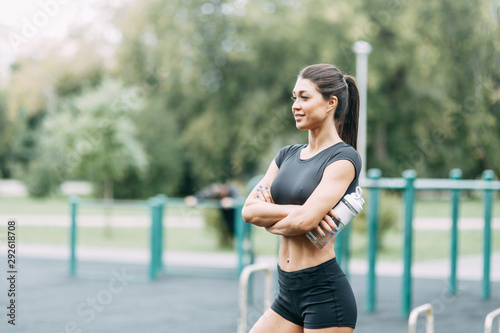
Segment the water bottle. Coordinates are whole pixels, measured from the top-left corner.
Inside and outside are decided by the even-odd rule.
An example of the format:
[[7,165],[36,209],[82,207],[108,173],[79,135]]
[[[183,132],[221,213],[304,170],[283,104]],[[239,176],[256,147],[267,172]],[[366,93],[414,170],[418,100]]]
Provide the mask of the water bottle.
[[309,240],[318,248],[321,249],[327,245],[339,233],[340,233],[351,220],[360,213],[365,202],[362,196],[362,189],[357,185],[356,191],[343,197],[333,209],[338,218],[332,217],[337,226],[338,231],[334,231],[333,235],[325,232],[325,237],[318,233],[316,229],[309,231],[306,235]]

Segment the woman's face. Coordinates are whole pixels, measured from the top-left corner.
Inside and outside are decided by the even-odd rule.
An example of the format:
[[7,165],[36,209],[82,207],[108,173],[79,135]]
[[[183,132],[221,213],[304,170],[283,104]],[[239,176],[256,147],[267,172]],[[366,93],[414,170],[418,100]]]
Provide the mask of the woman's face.
[[338,98],[334,97],[329,101],[325,101],[321,93],[317,89],[314,83],[313,83],[308,79],[304,79],[299,77],[293,90],[292,95],[292,99],[294,102],[292,106],[292,111],[298,129],[307,130],[313,129],[321,126],[327,120],[332,120],[334,107]]

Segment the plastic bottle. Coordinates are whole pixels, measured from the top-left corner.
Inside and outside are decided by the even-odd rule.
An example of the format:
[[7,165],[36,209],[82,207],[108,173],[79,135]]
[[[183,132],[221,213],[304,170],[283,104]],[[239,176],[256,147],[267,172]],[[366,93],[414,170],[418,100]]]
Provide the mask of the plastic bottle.
[[363,205],[365,202],[362,196],[362,190],[358,185],[356,188],[356,192],[350,193],[343,197],[333,209],[338,218],[332,217],[337,226],[338,230],[333,232],[333,234],[325,232],[325,236],[321,236],[316,229],[309,231],[306,235],[311,242],[318,248],[321,249],[324,247],[341,232],[350,221],[362,211]]

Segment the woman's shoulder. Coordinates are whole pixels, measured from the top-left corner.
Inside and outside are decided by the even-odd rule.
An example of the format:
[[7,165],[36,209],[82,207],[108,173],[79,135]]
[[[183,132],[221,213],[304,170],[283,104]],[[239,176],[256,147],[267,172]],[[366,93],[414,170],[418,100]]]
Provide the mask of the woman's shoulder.
[[288,145],[282,148],[276,156],[275,161],[279,169],[281,167],[281,163],[286,159],[288,159],[292,156],[297,153],[300,153],[300,150],[306,145],[304,144],[291,144],[293,145]]
[[330,159],[336,159],[334,160],[343,159],[347,159],[352,161],[353,162],[361,162],[361,158],[359,152],[352,146],[344,142],[341,142],[341,143],[335,146],[330,155]]

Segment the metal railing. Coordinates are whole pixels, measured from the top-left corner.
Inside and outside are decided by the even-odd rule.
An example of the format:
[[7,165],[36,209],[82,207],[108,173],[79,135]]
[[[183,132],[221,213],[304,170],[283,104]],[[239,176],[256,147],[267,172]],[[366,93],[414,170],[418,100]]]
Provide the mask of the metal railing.
[[[375,300],[376,278],[375,274],[379,212],[379,195],[380,189],[403,190],[403,223],[404,227],[403,234],[403,266],[401,302],[401,317],[408,317],[411,308],[412,284],[411,272],[413,244],[413,221],[416,190],[451,190],[452,215],[451,242],[450,256],[451,268],[449,288],[450,293],[455,294],[457,289],[456,284],[456,279],[458,244],[458,227],[460,196],[461,190],[482,190],[484,206],[483,263],[482,298],[486,299],[490,297],[490,270],[492,241],[492,231],[493,191],[500,191],[500,181],[493,181],[494,175],[493,170],[485,170],[482,175],[482,180],[461,180],[461,170],[457,169],[450,170],[450,179],[417,179],[417,173],[413,170],[406,170],[401,178],[381,178],[381,171],[377,169],[370,169],[367,174],[368,178],[360,181],[360,185],[365,189],[369,189],[369,199],[368,203],[369,215],[367,215],[368,243],[367,255],[368,259],[368,275],[367,294],[365,308],[367,312],[375,312]],[[336,252],[344,271],[348,269],[349,254],[347,245],[347,250]],[[343,243],[349,238],[349,233],[338,236],[335,246],[344,249]]]
[[271,291],[272,279],[271,270],[268,265],[264,264],[254,264],[245,267],[241,273],[240,277],[239,292],[239,312],[238,329],[238,333],[246,333],[247,325],[247,306],[248,302],[249,282],[250,276],[254,273],[260,271],[264,271],[265,273],[264,308],[264,312],[270,307],[271,303]]
[[[70,276],[77,276],[78,260],[77,256],[78,212],[80,207],[114,207],[118,206],[128,208],[140,208],[149,209],[151,221],[149,239],[149,247],[150,260],[148,268],[148,279],[152,281],[157,279],[159,274],[166,271],[163,264],[164,240],[165,242],[163,223],[163,218],[167,209],[174,207],[187,207],[182,198],[169,198],[162,194],[160,194],[147,200],[113,200],[81,199],[73,196],[70,200],[70,216],[71,220],[70,231],[70,249],[69,272]],[[254,255],[251,225],[244,222],[241,213],[243,205],[241,201],[235,200],[233,207],[235,210],[234,218],[235,234],[235,253],[237,257],[237,265],[234,271],[229,273],[232,277],[238,277],[246,265],[254,264]],[[206,200],[195,207],[200,208],[220,208],[220,200]],[[220,276],[227,277],[228,273],[222,271]],[[78,274],[83,277],[86,274]]]
[[500,333],[500,308],[497,309],[487,314],[486,318],[485,319],[484,329],[484,333],[492,333],[492,328],[494,319],[498,317],[499,318],[498,323],[499,329],[499,333]]
[[[155,280],[163,268],[162,254],[163,234],[163,227],[162,223],[165,203],[167,198],[161,194],[146,200],[109,200],[87,199],[81,199],[77,197],[70,198],[70,216],[71,220],[70,231],[70,249],[69,272],[70,276],[77,276],[78,261],[77,254],[78,214],[79,207],[85,206],[90,207],[99,207],[108,208],[112,207],[133,208],[140,208],[149,209],[151,216],[150,241],[150,259],[148,273],[148,280]],[[85,273],[79,275],[85,277]]]
[[431,304],[428,303],[415,308],[411,312],[409,316],[408,325],[408,333],[416,333],[416,327],[418,318],[420,314],[425,313],[427,314],[426,319],[426,333],[434,333],[434,318],[433,309]]

